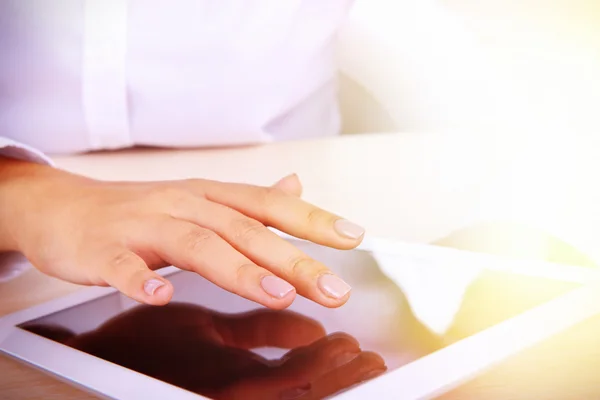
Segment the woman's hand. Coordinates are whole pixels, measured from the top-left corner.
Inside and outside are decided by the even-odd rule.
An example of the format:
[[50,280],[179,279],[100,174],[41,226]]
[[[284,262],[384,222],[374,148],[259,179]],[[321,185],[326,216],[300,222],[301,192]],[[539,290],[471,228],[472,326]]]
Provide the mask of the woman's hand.
[[[217,399],[273,400],[286,399],[322,399],[357,383],[383,373],[386,369],[383,359],[375,353],[362,351],[356,340],[347,334],[337,333],[327,336],[323,327],[316,321],[305,316],[287,311],[259,310],[238,315],[223,314],[191,304],[172,303],[164,307],[140,306],[113,318],[93,331],[78,335],[57,327],[33,325],[27,329],[103,359],[205,396]],[[281,359],[267,360],[251,350],[264,347],[272,347],[289,350]]]
[[3,241],[12,244],[11,249],[22,252],[42,273],[83,285],[110,285],[137,301],[153,305],[163,305],[169,302],[173,293],[172,285],[153,270],[169,265],[195,272],[227,290],[273,309],[281,309],[290,305],[297,293],[327,307],[339,307],[349,298],[350,287],[320,263],[310,258],[266,227],[273,227],[294,236],[339,249],[352,249],[361,242],[364,231],[359,226],[300,200],[301,184],[295,175],[285,178],[273,187],[262,187],[197,179],[183,181],[138,183],[97,181],[40,165],[4,160],[0,166],[0,224],[10,228]]

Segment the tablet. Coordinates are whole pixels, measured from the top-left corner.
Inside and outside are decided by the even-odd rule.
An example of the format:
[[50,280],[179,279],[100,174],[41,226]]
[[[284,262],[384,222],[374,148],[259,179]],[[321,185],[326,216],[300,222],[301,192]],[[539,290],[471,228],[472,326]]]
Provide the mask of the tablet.
[[[160,271],[174,284],[175,292],[172,303],[165,307],[142,306],[109,288],[92,288],[0,319],[0,351],[101,397],[115,399],[340,399],[505,398],[540,398],[585,380],[581,374],[567,373],[560,365],[570,365],[577,371],[600,365],[600,357],[594,357],[600,331],[600,277],[595,270],[533,261],[518,261],[425,245],[398,243],[368,237],[357,250],[340,251],[285,237],[311,256],[327,265],[354,288],[349,302],[339,309],[327,309],[299,296],[288,310],[272,311],[222,290],[198,275],[171,267]],[[586,398],[599,397],[600,387],[589,370]]]

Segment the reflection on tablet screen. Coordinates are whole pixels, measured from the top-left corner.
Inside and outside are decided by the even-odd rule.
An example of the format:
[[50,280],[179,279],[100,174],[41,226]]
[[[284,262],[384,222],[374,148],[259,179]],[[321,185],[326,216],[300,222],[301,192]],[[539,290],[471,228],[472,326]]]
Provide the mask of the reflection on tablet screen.
[[[216,399],[318,399],[328,397],[432,353],[453,341],[469,336],[569,290],[576,285],[535,278],[527,278],[501,273],[485,273],[470,287],[448,336],[442,337],[431,332],[415,317],[399,285],[382,274],[374,257],[366,251],[338,251],[309,245],[304,251],[324,262],[353,286],[353,293],[348,303],[339,309],[328,309],[299,297],[287,311],[271,311],[224,291],[200,277],[188,272],[176,272],[168,277],[176,288],[173,302],[165,307],[140,306],[117,293],[26,323],[22,328],[111,362],[199,394]],[[418,268],[421,273],[428,267],[412,264],[405,268]],[[430,301],[437,302],[434,294]]]

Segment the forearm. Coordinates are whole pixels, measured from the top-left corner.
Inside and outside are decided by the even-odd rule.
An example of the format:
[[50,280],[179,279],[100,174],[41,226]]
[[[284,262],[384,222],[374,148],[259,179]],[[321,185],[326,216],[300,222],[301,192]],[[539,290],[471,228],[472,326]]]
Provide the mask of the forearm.
[[25,204],[32,200],[31,197],[40,195],[35,189],[31,187],[36,177],[47,173],[47,170],[52,170],[52,168],[44,165],[6,158],[0,156],[0,252],[11,251],[19,251],[19,247],[16,239],[16,232],[19,226],[19,222],[25,219],[26,208]]

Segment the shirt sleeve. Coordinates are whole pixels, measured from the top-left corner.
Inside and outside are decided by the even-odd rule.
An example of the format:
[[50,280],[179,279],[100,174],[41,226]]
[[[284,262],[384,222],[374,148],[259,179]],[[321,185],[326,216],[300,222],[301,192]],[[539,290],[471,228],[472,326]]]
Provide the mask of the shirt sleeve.
[[[0,136],[0,156],[47,165],[54,166],[52,160],[41,152],[29,146],[22,144],[10,139]],[[11,252],[9,253],[0,253],[0,283],[10,280],[18,276],[31,267],[31,265],[24,256],[19,253]]]
[[54,164],[51,159],[39,151],[29,146],[4,137],[0,136],[0,156],[38,163],[54,166]]

